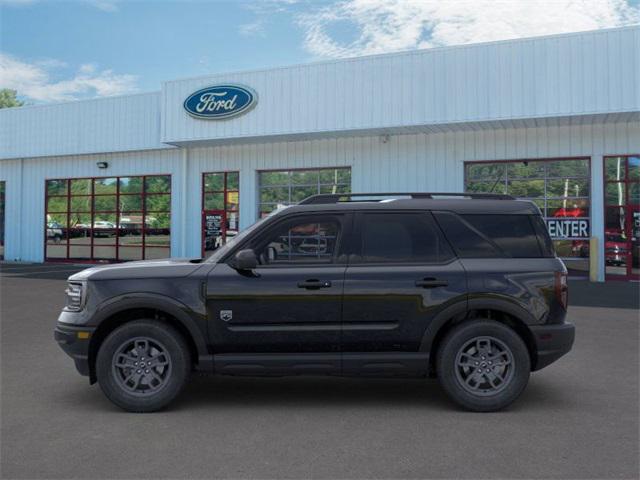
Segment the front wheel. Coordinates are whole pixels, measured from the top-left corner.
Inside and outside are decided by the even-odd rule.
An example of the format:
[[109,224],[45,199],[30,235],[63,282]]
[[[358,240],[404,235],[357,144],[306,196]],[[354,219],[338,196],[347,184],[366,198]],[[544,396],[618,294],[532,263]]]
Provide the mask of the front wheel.
[[474,411],[495,411],[505,408],[517,399],[527,385],[530,374],[530,358],[526,345],[516,332],[504,324],[490,320],[472,320],[455,327],[445,338],[438,352],[436,367],[439,381],[452,400],[467,409]]
[[110,333],[99,348],[96,363],[97,379],[101,388],[107,397],[116,405],[130,412],[152,412],[165,407],[181,392],[189,376],[191,368],[189,349],[182,335],[174,328],[163,323],[151,320],[137,320],[125,324]]

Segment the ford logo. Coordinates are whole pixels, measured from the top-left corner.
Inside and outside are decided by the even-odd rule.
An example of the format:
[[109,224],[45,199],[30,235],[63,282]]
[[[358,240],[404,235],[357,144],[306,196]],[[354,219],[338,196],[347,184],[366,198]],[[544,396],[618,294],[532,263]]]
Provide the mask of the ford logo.
[[207,119],[224,119],[236,116],[246,112],[252,108],[257,102],[257,94],[251,89],[245,86],[235,85],[216,85],[199,90],[190,95],[184,102],[184,108],[192,117]]

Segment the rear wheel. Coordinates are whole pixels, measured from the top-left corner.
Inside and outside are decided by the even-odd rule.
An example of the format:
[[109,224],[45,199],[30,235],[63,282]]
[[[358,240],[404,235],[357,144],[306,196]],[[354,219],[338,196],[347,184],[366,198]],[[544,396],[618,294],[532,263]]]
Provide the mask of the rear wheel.
[[444,339],[438,352],[436,367],[439,380],[447,394],[457,403],[465,408],[475,411],[495,411],[506,407],[516,400],[527,385],[530,373],[530,357],[526,346],[517,333],[506,325],[490,320],[474,320],[463,323],[452,330]]
[[133,412],[151,412],[167,406],[182,390],[188,378],[191,369],[189,349],[182,335],[171,326],[152,320],[137,320],[125,324],[112,332],[104,341],[100,347],[96,362],[96,373],[101,389],[112,402],[125,410]]

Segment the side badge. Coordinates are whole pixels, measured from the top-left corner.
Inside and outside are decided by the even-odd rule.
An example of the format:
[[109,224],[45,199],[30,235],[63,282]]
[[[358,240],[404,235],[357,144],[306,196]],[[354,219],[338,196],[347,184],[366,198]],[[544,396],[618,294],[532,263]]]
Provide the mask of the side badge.
[[221,310],[219,316],[222,321],[228,322],[233,319],[232,318],[233,314],[232,310]]

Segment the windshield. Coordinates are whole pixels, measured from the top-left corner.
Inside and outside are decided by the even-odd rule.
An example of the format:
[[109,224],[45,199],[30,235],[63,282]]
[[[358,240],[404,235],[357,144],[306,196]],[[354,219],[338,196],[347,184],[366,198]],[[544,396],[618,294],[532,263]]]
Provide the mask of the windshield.
[[210,257],[204,261],[208,263],[214,263],[224,256],[240,241],[247,237],[250,233],[254,231],[268,219],[288,208],[288,206],[283,206],[276,209],[246,229],[240,232],[235,236],[227,239],[227,242],[213,253]]

